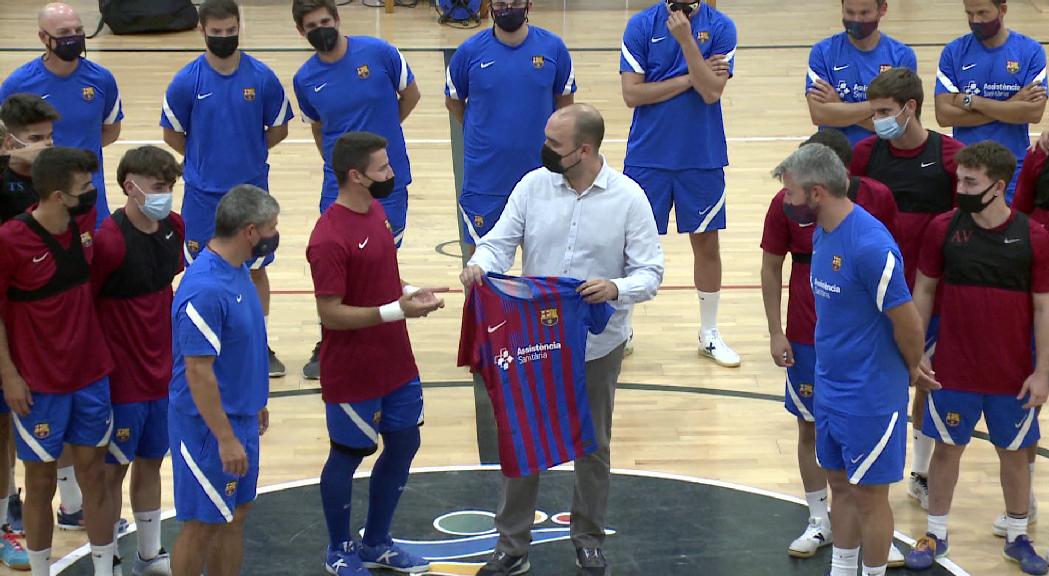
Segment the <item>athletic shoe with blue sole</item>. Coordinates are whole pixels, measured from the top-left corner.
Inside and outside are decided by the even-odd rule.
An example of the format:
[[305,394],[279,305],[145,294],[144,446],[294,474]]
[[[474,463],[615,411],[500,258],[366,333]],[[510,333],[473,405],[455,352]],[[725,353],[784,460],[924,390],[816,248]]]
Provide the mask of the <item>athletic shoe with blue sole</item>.
[[1021,569],[1025,574],[1036,575],[1044,575],[1049,573],[1049,564],[1045,559],[1038,555],[1027,535],[1020,535],[1012,542],[1005,545],[1003,552],[1003,556],[1008,560],[1016,563],[1020,565]]
[[359,549],[360,557],[364,566],[368,568],[380,568],[403,573],[413,573],[427,571],[431,566],[426,559],[411,554],[388,539],[387,542],[374,546],[369,546],[362,543]]
[[930,568],[937,560],[946,556],[948,552],[948,543],[947,539],[941,539],[930,533],[929,533],[919,539],[911,550],[906,556],[905,564],[907,568],[914,570],[924,570]]
[[351,542],[341,544],[340,548],[334,549],[328,546],[326,550],[325,571],[332,576],[371,576],[369,571],[363,566],[359,554],[359,545]]

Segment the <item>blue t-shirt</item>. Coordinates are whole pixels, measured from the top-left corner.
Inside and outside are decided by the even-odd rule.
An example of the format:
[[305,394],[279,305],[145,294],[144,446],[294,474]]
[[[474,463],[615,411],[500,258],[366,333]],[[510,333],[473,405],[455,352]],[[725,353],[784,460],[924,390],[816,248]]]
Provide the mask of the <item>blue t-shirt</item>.
[[[1011,30],[1006,43],[994,49],[988,49],[970,33],[957,39],[947,45],[942,52],[938,69],[935,94],[964,93],[1001,101],[1008,100],[1024,87],[1034,83],[1049,86],[1046,81],[1046,57],[1043,48],[1036,40]],[[1013,152],[1019,162],[1023,160],[1030,142],[1027,124],[1012,124],[996,121],[981,126],[953,128],[954,137],[967,145],[986,140],[992,140],[1005,146]]]
[[498,40],[492,29],[484,30],[464,42],[454,54],[447,69],[445,94],[450,98],[467,102],[464,123],[464,142],[465,164],[462,193],[476,194],[508,197],[517,183],[525,174],[542,165],[540,152],[545,141],[545,124],[554,110],[557,97],[573,94],[576,89],[574,69],[568,49],[561,38],[542,28],[530,25],[528,35],[521,45],[510,47]]
[[171,404],[183,414],[199,415],[186,379],[185,356],[215,357],[213,368],[218,384],[224,411],[229,415],[244,416],[255,415],[266,406],[269,394],[268,347],[263,310],[246,265],[235,268],[210,249],[204,249],[186,272],[175,294],[172,309],[173,351],[173,368],[169,395]]
[[811,280],[816,310],[815,346],[817,355],[815,397],[816,406],[851,415],[886,415],[906,408],[908,401],[909,372],[894,339],[893,324],[884,312],[911,301],[911,295],[905,281],[903,263],[897,244],[883,224],[857,204],[853,210],[834,231],[828,233],[818,226],[814,232]]
[[[867,102],[867,86],[882,72],[891,68],[902,67],[917,71],[916,55],[913,49],[883,33],[877,46],[869,51],[862,51],[852,44],[846,32],[841,32],[814,45],[810,52],[806,83],[806,92],[818,78],[834,87],[842,101],[846,103]],[[858,125],[839,128],[848,137],[852,146],[874,133]]]
[[75,71],[67,77],[57,76],[47,69],[42,58],[35,58],[12,72],[0,86],[0,103],[15,93],[29,93],[37,95],[46,100],[58,111],[62,118],[54,124],[54,145],[76,147],[95,152],[99,162],[99,170],[93,174],[93,183],[98,191],[98,225],[108,216],[109,212],[106,199],[102,150],[102,126],[119,122],[124,118],[119,90],[113,75],[109,70],[82,57]]
[[[720,101],[707,105],[694,89],[690,89],[664,102],[635,107],[629,135],[625,162],[626,166],[679,170],[688,169],[720,169],[728,164],[727,147]],[[689,74],[683,51],[666,26],[669,13],[665,2],[660,2],[631,17],[624,34],[619,71],[643,74],[645,82],[658,82]],[[732,20],[704,2],[690,20],[692,31],[704,59],[716,54],[727,56],[732,75],[737,41],[736,28]]]
[[415,81],[414,75],[403,56],[397,48],[382,39],[365,36],[349,36],[347,53],[337,62],[325,63],[315,54],[302,65],[294,77],[294,89],[302,115],[307,122],[322,122],[324,168],[325,174],[322,197],[335,198],[338,194],[338,187],[331,166],[331,155],[335,142],[342,134],[352,131],[368,131],[382,136],[388,140],[387,150],[398,188],[405,188],[412,180],[407,152],[400,120],[398,94]]
[[204,54],[190,62],[175,75],[168,87],[164,98],[160,122],[161,126],[186,135],[184,174],[186,184],[198,190],[221,195],[237,184],[252,183],[268,190],[268,147],[265,134],[268,129],[286,124],[293,116],[288,97],[274,72],[265,64],[241,51],[241,61],[236,71],[228,77],[213,70]]

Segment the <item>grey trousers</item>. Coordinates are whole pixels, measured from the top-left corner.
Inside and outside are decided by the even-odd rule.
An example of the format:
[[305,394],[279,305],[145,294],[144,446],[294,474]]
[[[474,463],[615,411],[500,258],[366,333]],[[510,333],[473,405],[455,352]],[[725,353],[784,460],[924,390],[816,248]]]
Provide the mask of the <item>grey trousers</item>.
[[[609,491],[610,465],[610,445],[615,389],[621,369],[625,346],[625,342],[602,358],[586,362],[585,374],[588,399],[598,449],[591,454],[575,461],[575,485],[571,513],[571,539],[576,548],[600,548],[605,539],[604,528]],[[494,521],[500,535],[497,549],[513,556],[526,554],[529,548],[540,481],[539,474],[526,477],[503,479],[503,495]]]

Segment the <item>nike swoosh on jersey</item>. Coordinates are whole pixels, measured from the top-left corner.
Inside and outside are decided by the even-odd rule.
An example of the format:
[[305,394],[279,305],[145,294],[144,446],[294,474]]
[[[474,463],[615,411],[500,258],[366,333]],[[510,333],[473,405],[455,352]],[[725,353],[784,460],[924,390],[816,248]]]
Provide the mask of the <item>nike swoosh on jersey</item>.
[[197,97],[198,100],[203,100],[213,95],[213,91],[205,94],[198,94]]
[[658,43],[666,39],[668,37],[666,36],[662,36],[664,37],[653,38],[651,39],[651,43]]
[[922,162],[921,165],[922,168],[924,168],[932,166],[936,164],[936,162],[930,162],[928,163]]
[[41,99],[45,100],[49,98],[50,96],[50,94],[43,94],[45,95],[41,96]]
[[1021,239],[1020,238],[1010,239],[1006,238],[1004,242],[1006,244],[1011,244],[1016,243],[1021,241]]
[[165,240],[170,240],[173,236],[173,232],[174,231],[170,232],[165,236]]
[[359,249],[363,250],[366,247],[370,240],[370,236],[362,242],[358,244]]
[[492,61],[490,62],[481,63],[480,66],[481,69],[485,69],[491,66],[496,62]]
[[44,253],[44,254],[38,257],[34,257],[33,259],[33,263],[37,263],[41,262],[46,259],[49,254],[50,253]]
[[488,326],[487,329],[488,333],[490,334],[495,332],[504,326],[504,325],[508,322],[504,320],[504,321],[494,326]]
[[838,71],[843,70],[850,67],[850,65],[846,65],[842,66],[835,66],[833,67],[833,71]]
[[966,71],[971,69],[978,65],[974,62],[973,64],[963,65],[961,69],[963,70],[961,71]]
[[804,228],[813,226],[816,223],[812,222],[808,222],[810,223],[803,224],[799,224],[799,227]]
[[314,87],[313,89],[315,93],[319,92],[324,89],[327,85],[327,82],[324,83]]
[[241,302],[243,297],[242,295],[238,295],[236,299],[236,300],[239,304]]

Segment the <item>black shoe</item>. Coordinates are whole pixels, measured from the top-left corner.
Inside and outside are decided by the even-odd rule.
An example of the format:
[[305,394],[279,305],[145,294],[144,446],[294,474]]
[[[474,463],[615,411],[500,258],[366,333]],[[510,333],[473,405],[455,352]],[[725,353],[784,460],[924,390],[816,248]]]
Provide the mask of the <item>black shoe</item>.
[[270,347],[268,350],[268,354],[269,378],[277,378],[285,376],[286,372],[286,367],[277,357],[274,351]]
[[320,380],[320,375],[319,352],[320,351],[321,343],[317,342],[309,360],[303,367],[303,377],[308,380]]
[[600,548],[577,548],[576,552],[577,554],[576,564],[578,568],[577,573],[580,576],[605,576],[610,574],[607,561]]
[[512,556],[502,551],[496,551],[491,558],[476,574],[476,576],[515,576],[525,574],[530,571],[530,565],[527,555],[517,556]]

